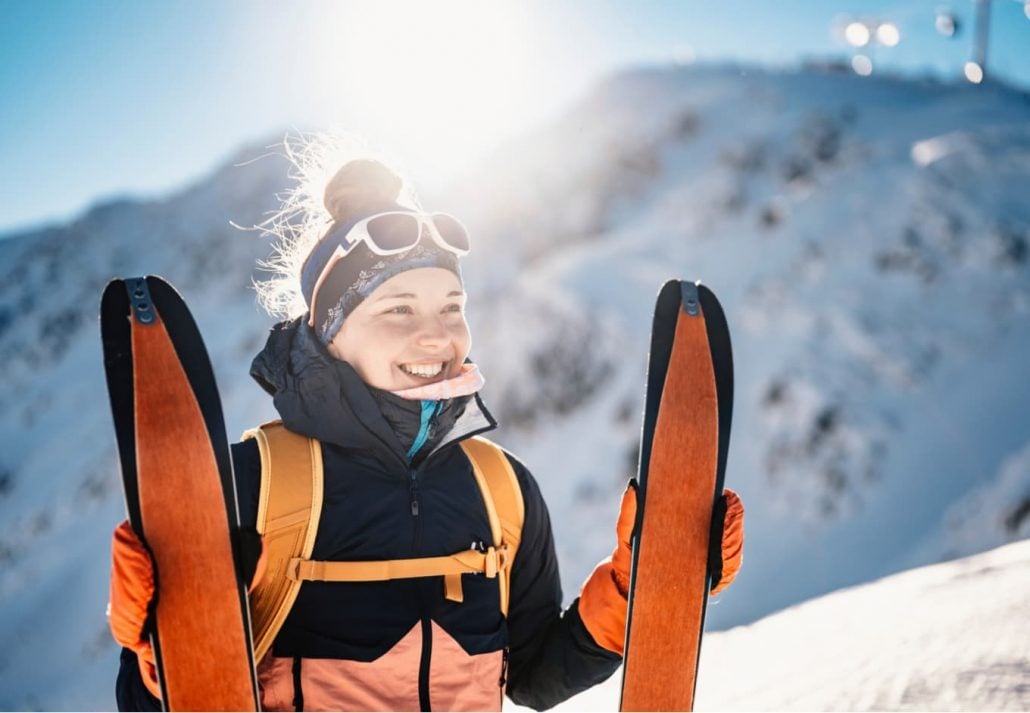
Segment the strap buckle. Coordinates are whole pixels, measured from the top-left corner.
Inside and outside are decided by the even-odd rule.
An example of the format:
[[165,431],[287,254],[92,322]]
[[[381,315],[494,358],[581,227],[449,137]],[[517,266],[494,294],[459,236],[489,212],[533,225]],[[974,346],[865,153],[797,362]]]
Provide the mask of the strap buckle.
[[293,557],[288,561],[285,572],[287,578],[293,582],[301,581],[300,569],[301,565],[304,561],[304,559],[299,557]]
[[484,570],[483,574],[488,578],[493,578],[497,576],[498,572],[506,569],[508,562],[508,549],[506,544],[503,544],[498,547],[489,547],[484,554]]

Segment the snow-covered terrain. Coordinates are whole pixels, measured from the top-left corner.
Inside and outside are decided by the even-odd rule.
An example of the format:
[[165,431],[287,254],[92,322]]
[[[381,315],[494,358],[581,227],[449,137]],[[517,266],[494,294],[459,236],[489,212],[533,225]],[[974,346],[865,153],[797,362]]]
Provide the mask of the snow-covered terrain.
[[[567,601],[596,562],[611,549],[618,495],[635,466],[650,313],[659,285],[669,277],[699,278],[715,290],[725,306],[735,345],[736,396],[727,483],[740,492],[748,511],[744,569],[710,613],[710,630],[745,624],[820,594],[1030,536],[1030,254],[1030,98],[1013,89],[828,73],[705,67],[634,70],[612,78],[541,130],[497,151],[479,171],[452,187],[421,187],[426,208],[455,211],[473,227],[476,245],[465,269],[476,358],[488,381],[485,398],[505,426],[496,438],[519,454],[540,480],[556,529]],[[0,708],[110,708],[116,653],[104,620],[110,530],[123,512],[95,320],[100,291],[113,275],[161,273],[179,287],[194,311],[214,362],[231,436],[274,413],[246,371],[271,321],[258,310],[248,286],[254,260],[268,254],[268,240],[229,226],[259,223],[288,183],[285,161],[258,148],[245,150],[209,177],[162,201],[117,200],[98,206],[68,225],[48,227],[0,240],[0,614]],[[810,699],[776,688],[755,707],[901,707],[907,683],[877,697]],[[945,689],[912,658],[898,658],[898,679]],[[784,645],[810,648],[813,661],[837,660],[828,640],[797,636]],[[706,677],[724,676],[707,663],[738,630],[706,640]],[[749,706],[750,698],[711,699],[701,690],[699,706]],[[977,605],[989,611],[1002,596],[985,589]],[[843,652],[839,669],[821,669],[855,683]],[[1012,664],[1011,655],[980,667]],[[986,697],[969,707],[1001,705]],[[1014,675],[1030,677],[1025,659]],[[948,617],[941,630],[960,631]]]
[[[1023,541],[970,557],[910,571],[830,594],[777,613],[749,625],[707,634],[703,642],[695,704],[696,710],[913,711],[1025,711],[1030,709],[1030,588],[1030,541]],[[621,669],[610,680],[554,708],[563,711],[618,711]]]

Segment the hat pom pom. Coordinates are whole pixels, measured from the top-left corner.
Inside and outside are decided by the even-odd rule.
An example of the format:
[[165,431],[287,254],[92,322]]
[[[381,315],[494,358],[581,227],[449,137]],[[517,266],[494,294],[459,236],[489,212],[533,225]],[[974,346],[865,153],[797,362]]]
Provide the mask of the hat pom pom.
[[385,209],[394,207],[403,185],[402,179],[393,171],[381,162],[368,159],[360,159],[347,162],[341,166],[326,186],[323,202],[335,224],[340,225]]

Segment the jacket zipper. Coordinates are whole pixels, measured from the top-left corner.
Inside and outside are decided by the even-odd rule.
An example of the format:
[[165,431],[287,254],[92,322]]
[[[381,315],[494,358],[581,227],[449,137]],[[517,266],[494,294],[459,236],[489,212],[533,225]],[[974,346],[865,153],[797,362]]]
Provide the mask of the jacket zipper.
[[[432,653],[432,632],[431,621],[427,614],[422,614],[421,619],[422,642],[418,678],[419,707],[421,711],[430,711],[431,707],[429,691],[429,683],[430,665]],[[422,522],[420,518],[420,503],[418,485],[418,468],[410,468],[409,473],[410,497],[411,495],[410,510],[414,523],[413,557],[419,556],[421,549],[421,540]],[[417,579],[415,585],[418,589],[420,607],[424,608],[424,604],[421,600],[421,584]]]
[[[418,684],[420,711],[432,711],[429,688],[430,665],[432,653],[432,630],[430,617],[424,613],[421,618],[422,644]],[[411,513],[414,518],[418,519],[420,511],[417,474],[419,468],[425,468],[430,461],[447,447],[462,440],[490,430],[496,426],[489,425],[481,428],[472,430],[437,446],[432,452],[425,457],[419,467],[409,469],[411,500]],[[502,652],[502,664],[499,682],[499,710],[503,705],[504,692],[507,679],[509,648],[505,646]],[[419,556],[421,523],[416,522],[416,532],[414,556]]]
[[503,703],[505,688],[507,681],[507,676],[509,660],[509,647],[505,646],[502,651],[502,660],[500,677],[498,682],[499,688],[499,710],[503,707]]
[[[417,471],[413,468],[410,472],[410,494],[411,498],[410,505],[411,514],[414,518],[418,518],[420,513],[420,508],[418,488]],[[414,547],[416,556],[418,551],[420,543],[420,530],[419,523],[415,522],[415,542]]]
[[293,702],[294,710],[299,712],[304,710],[304,701],[302,683],[302,657],[295,655],[292,669],[294,689],[294,697]]
[[429,687],[430,664],[432,653],[432,630],[430,618],[424,614],[421,619],[422,639],[422,647],[419,674],[419,681],[418,686],[420,711],[432,711],[431,707]]

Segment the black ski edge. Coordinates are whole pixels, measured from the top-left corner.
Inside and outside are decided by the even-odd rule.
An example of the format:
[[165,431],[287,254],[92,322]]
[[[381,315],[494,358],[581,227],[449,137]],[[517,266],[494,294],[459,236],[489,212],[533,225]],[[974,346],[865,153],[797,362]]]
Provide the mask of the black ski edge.
[[104,367],[114,424],[128,517],[129,521],[137,535],[143,540],[145,536],[140,515],[136,475],[135,426],[132,350],[131,346],[130,305],[123,279],[116,279],[109,282],[102,295],[100,309],[100,325]]
[[[713,512],[716,503],[723,493],[731,429],[734,386],[732,351],[729,330],[724,311],[715,294],[707,287],[698,283],[699,298],[704,317],[715,381],[718,406],[718,450],[716,480],[713,496]],[[712,586],[712,574],[709,570],[706,574],[705,590],[702,600],[701,624],[699,628],[698,651],[695,667],[693,698],[696,698],[699,665],[710,590]]]
[[[658,416],[659,409],[675,337],[676,326],[682,302],[682,288],[678,280],[669,280],[662,288],[657,298],[653,320],[650,353],[647,372],[645,405],[641,437],[641,447],[638,465],[638,499],[643,501],[646,491],[646,478],[650,460],[652,439]],[[642,519],[642,512],[639,507],[635,530],[638,534]]]
[[[250,667],[255,697],[258,691],[253,651],[253,633],[247,595],[250,582],[243,581],[243,547],[241,538],[238,499],[229,443],[213,368],[199,329],[188,307],[179,292],[160,276],[148,275],[146,281],[154,307],[164,323],[171,342],[200,408],[219,472],[229,531],[230,546],[235,567],[242,620],[249,645]],[[255,698],[255,710],[259,709],[259,701]]]
[[[676,326],[684,299],[683,284],[680,280],[669,280],[663,285],[658,294],[654,311],[645,392],[645,403],[641,436],[641,444],[637,472],[637,510],[632,539],[632,557],[623,666],[624,677],[629,653],[630,628],[632,623],[633,595],[635,589],[640,537],[646,500],[647,475],[649,466],[653,436],[674,342]],[[620,711],[622,705],[620,686]]]
[[703,285],[698,285],[700,301],[705,318],[705,323],[715,378],[719,412],[718,416],[719,427],[718,465],[715,500],[721,496],[724,485],[731,430],[734,393],[734,374],[731,339],[728,325],[723,308],[712,291]]

